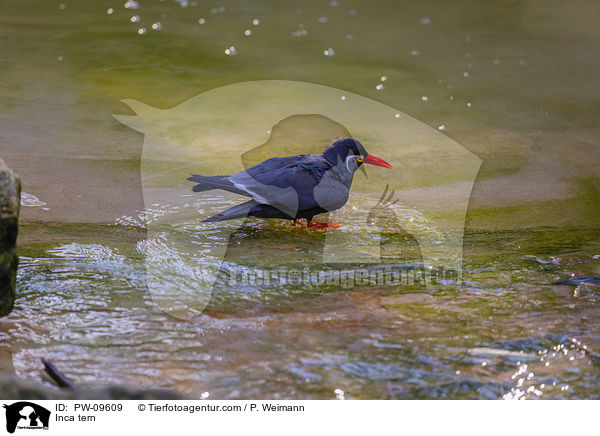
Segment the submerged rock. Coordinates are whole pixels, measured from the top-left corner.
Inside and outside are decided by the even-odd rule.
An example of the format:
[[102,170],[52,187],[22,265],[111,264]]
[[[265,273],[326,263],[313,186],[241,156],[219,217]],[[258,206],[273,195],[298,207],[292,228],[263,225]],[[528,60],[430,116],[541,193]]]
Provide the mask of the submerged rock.
[[186,397],[174,391],[165,389],[141,389],[132,387],[120,386],[106,386],[75,390],[53,388],[49,386],[31,381],[22,380],[14,376],[2,376],[0,379],[0,397],[7,399],[32,400],[170,400],[185,399]]
[[15,289],[16,275],[18,259],[16,251],[16,243],[18,228],[18,221],[20,201],[20,192],[21,188],[19,179],[6,165],[0,158],[0,316],[5,316],[12,310],[15,298]]

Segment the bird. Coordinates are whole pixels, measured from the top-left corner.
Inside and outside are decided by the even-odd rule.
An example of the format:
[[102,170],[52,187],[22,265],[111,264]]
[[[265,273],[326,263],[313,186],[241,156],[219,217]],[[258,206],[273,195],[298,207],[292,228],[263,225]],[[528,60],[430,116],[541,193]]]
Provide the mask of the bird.
[[192,188],[193,193],[219,189],[232,192],[252,199],[227,209],[202,221],[209,223],[248,217],[272,218],[292,220],[295,225],[299,220],[306,219],[308,227],[318,228],[339,227],[339,223],[313,223],[314,216],[341,208],[347,203],[355,171],[365,164],[394,169],[389,163],[382,159],[367,153],[363,145],[353,137],[339,137],[332,142],[319,154],[305,154],[283,157],[272,157],[244,171],[231,175],[209,176],[194,174],[186,180],[197,183]]

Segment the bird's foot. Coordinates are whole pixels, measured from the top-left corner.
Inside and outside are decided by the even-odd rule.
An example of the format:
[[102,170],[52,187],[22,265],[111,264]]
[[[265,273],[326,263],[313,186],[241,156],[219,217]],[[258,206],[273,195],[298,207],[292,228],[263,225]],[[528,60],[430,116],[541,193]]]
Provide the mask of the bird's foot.
[[337,223],[323,222],[317,222],[311,221],[308,223],[308,227],[314,227],[317,229],[335,228],[339,228],[341,224]]

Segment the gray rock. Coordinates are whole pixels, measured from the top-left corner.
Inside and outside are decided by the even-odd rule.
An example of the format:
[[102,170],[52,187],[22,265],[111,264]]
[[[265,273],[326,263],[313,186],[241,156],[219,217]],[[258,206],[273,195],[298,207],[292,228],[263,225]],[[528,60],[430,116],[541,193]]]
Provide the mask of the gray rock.
[[18,223],[21,187],[19,178],[7,167],[3,160],[0,159],[0,316],[6,316],[13,308],[15,297],[15,289],[16,275],[18,260],[16,249],[16,242],[18,230]]

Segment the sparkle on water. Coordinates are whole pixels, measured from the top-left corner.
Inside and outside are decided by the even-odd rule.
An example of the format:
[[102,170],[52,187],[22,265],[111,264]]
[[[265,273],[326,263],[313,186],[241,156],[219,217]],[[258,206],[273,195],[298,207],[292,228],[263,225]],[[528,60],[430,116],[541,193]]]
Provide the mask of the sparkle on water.
[[130,9],[137,9],[139,8],[139,4],[137,1],[133,0],[128,0],[124,5],[125,8]]

